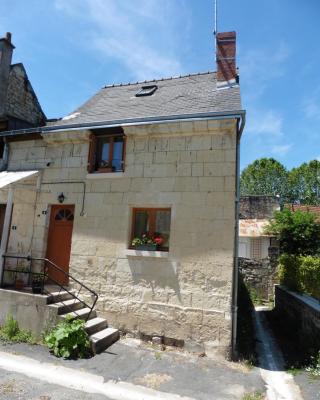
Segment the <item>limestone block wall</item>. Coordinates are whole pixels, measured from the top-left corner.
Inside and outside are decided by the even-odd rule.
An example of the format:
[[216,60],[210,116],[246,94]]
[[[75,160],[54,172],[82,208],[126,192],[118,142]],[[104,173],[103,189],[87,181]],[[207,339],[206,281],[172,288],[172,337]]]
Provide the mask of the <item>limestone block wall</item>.
[[[46,239],[51,204],[57,204],[57,197],[62,191],[66,197],[65,204],[75,204],[75,217],[73,230],[70,267],[70,273],[99,293],[98,311],[108,319],[109,323],[126,331],[206,343],[223,350],[229,346],[231,329],[230,314],[232,279],[235,214],[236,121],[214,121],[132,127],[124,128],[127,141],[124,173],[87,175],[88,141],[89,132],[79,131],[45,134],[42,141],[11,143],[9,169],[41,169],[41,190],[36,195],[33,222],[32,254],[45,255]],[[134,251],[129,250],[132,212],[133,207],[171,207],[170,251],[161,257],[139,256]],[[85,181],[86,187],[84,214],[80,215],[82,209],[83,185]]]

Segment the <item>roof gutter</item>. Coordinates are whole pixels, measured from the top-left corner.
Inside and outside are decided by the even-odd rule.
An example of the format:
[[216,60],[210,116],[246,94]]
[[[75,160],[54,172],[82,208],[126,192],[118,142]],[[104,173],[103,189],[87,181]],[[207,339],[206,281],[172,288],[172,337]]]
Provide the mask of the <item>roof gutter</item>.
[[236,360],[238,355],[237,352],[237,325],[238,303],[238,296],[239,274],[238,262],[239,242],[239,215],[240,193],[240,140],[244,129],[246,118],[245,111],[244,111],[240,122],[240,124],[238,120],[237,132],[236,153],[236,168],[235,175],[236,173],[235,192],[235,216],[234,239],[234,263],[233,268],[232,291],[231,316],[232,323],[231,344],[231,356],[232,360]]
[[25,135],[33,133],[39,133],[46,134],[44,133],[78,130],[86,130],[102,128],[108,128],[120,126],[122,127],[131,126],[157,124],[172,122],[194,121],[207,120],[232,119],[240,119],[243,126],[242,121],[245,115],[245,110],[236,110],[238,111],[215,112],[187,114],[181,114],[166,116],[152,117],[134,118],[97,122],[72,124],[60,126],[58,125],[24,129],[12,131],[1,132],[0,137],[3,136],[9,137],[19,135]]

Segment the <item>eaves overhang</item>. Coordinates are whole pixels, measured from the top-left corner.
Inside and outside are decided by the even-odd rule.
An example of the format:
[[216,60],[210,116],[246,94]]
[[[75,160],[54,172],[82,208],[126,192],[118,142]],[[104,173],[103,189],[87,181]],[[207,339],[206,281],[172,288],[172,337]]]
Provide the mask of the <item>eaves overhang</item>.
[[125,126],[142,125],[161,124],[173,122],[194,121],[208,120],[235,119],[240,120],[241,131],[243,130],[245,119],[245,110],[237,110],[235,111],[213,112],[205,113],[183,114],[164,116],[121,119],[122,120],[110,120],[86,123],[79,123],[64,125],[56,125],[10,131],[0,132],[0,137],[9,137],[19,135],[27,135],[33,133],[39,133],[44,134],[54,132],[59,132],[77,130],[85,130],[120,126],[125,127]]

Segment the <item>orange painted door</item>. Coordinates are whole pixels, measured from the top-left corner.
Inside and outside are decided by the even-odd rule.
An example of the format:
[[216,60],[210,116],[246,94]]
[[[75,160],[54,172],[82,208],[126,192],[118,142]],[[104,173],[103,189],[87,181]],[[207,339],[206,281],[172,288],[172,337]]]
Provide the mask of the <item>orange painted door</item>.
[[[69,266],[71,246],[72,234],[74,215],[74,205],[52,205],[51,210],[46,257],[54,263],[61,269],[67,273],[69,273]],[[55,269],[48,264],[48,272],[49,276],[52,280],[64,285],[68,284],[68,277],[61,272]]]

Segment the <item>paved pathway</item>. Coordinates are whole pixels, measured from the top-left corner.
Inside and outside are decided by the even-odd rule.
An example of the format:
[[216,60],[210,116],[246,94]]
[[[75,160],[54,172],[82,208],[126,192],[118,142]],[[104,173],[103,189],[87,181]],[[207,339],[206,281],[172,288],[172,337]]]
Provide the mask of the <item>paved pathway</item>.
[[267,386],[267,400],[303,400],[299,387],[294,381],[293,376],[285,372],[283,358],[281,352],[276,343],[269,329],[262,312],[269,309],[266,307],[256,307],[255,317],[256,331],[258,342],[258,352],[261,375]]
[[[67,360],[59,359],[49,354],[47,348],[22,344],[4,346],[0,344],[0,368],[12,374],[22,374],[32,385],[35,380],[40,384],[47,381],[49,385],[60,386],[60,390],[81,390],[84,396],[97,396],[96,399],[104,398],[110,400],[158,400],[162,399],[169,400],[242,400],[244,395],[256,392],[264,393],[265,387],[258,368],[249,370],[239,364],[223,361],[211,360],[205,357],[200,357],[176,350],[167,350],[163,352],[156,348],[148,347],[144,344],[139,345],[134,341],[122,341],[113,345],[105,352],[90,359],[82,360]],[[23,400],[40,399],[37,396],[19,397]],[[62,398],[54,397],[50,400],[61,400]],[[83,397],[90,400],[96,397]],[[75,394],[74,398],[82,398]],[[11,400],[17,397],[7,397]]]

